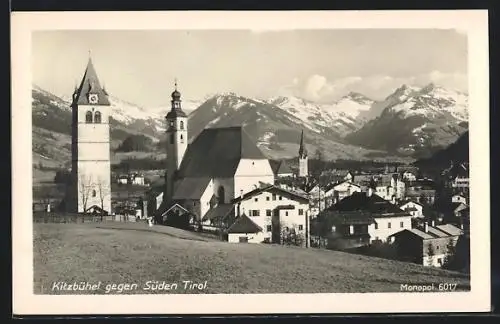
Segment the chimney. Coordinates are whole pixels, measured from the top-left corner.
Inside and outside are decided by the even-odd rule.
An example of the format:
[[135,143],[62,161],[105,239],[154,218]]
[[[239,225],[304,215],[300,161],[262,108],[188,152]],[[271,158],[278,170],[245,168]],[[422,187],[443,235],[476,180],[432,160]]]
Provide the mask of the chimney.
[[371,197],[373,193],[373,190],[370,186],[367,190],[367,197]]
[[435,220],[432,220],[431,225],[433,227],[435,227]]
[[393,194],[391,201],[393,205],[394,204],[395,206],[396,202],[396,198]]
[[424,232],[427,233],[428,231],[428,222],[425,222],[424,225]]

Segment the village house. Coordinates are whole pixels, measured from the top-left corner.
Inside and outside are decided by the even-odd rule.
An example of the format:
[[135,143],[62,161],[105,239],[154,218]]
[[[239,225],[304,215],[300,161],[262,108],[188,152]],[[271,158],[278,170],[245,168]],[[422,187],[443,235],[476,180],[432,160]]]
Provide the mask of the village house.
[[333,224],[331,237],[333,241],[344,241],[341,245],[346,241],[352,241],[353,235],[358,244],[369,244],[375,241],[379,241],[386,242],[391,235],[405,229],[410,229],[412,226],[411,220],[412,216],[408,213],[374,193],[372,188],[369,188],[367,192],[356,192],[333,205],[321,213],[318,217],[324,220],[330,218],[325,224]]
[[469,204],[467,199],[464,195],[460,194],[456,194],[451,197],[451,202],[454,203],[461,203],[465,205]]
[[260,243],[266,241],[276,243],[280,243],[284,235],[293,232],[302,236],[305,244],[306,240],[309,236],[308,228],[309,226],[309,202],[308,198],[295,192],[287,190],[275,185],[269,184],[246,193],[241,196],[234,199],[231,203],[234,207],[236,217],[234,223],[228,228],[228,242],[237,242]]
[[124,184],[124,185],[128,184],[129,177],[126,175],[121,175],[117,177],[117,183],[120,184]]
[[447,257],[456,245],[459,238],[463,233],[462,229],[450,224],[438,225],[425,223],[422,227],[418,228],[406,229],[393,235],[398,257],[399,260],[420,264],[424,266],[428,266],[441,267],[445,262]]
[[402,177],[403,181],[405,181],[412,182],[417,180],[416,175],[410,171],[405,171],[402,173]]
[[375,176],[374,178],[376,185],[375,189],[375,193],[386,200],[391,201],[399,200],[404,198],[405,194],[405,183],[398,177],[400,176],[396,173],[394,174],[386,174]]
[[130,184],[144,186],[145,184],[145,180],[144,175],[136,173],[134,173],[129,176],[129,178]]
[[327,208],[334,204],[335,204],[344,198],[351,195],[355,192],[361,192],[361,187],[353,183],[348,180],[345,180],[339,183],[334,183],[326,186],[325,191],[325,207]]
[[445,179],[445,183],[447,187],[456,190],[460,191],[468,190],[469,186],[469,167],[467,163],[459,163],[455,164],[452,161],[450,167],[444,170],[442,174]]
[[436,187],[435,183],[431,180],[427,179],[419,179],[414,182],[406,188],[405,197],[406,199],[417,202],[421,204],[431,205],[434,204],[436,197]]
[[404,201],[399,204],[399,208],[409,213],[414,217],[420,218],[424,217],[423,212],[423,205],[417,202],[413,201]]

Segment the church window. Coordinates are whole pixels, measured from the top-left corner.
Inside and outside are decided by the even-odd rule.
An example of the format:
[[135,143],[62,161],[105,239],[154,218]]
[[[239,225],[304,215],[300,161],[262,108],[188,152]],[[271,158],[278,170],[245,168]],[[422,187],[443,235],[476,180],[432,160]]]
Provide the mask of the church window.
[[182,121],[180,121],[180,130],[184,130],[184,122]]
[[282,200],[282,196],[279,196],[279,200]]
[[94,117],[94,122],[97,123],[101,123],[101,113],[98,111],[96,111]]
[[184,139],[182,133],[180,136],[180,142],[183,143],[184,143]]
[[258,198],[254,198],[254,201],[257,202],[258,202]]
[[170,120],[170,124],[169,122],[170,126],[171,127],[173,128],[175,124],[174,125],[174,120]]
[[92,123],[93,121],[92,113],[91,111],[87,111],[86,116],[86,120],[85,118],[86,123]]
[[285,216],[288,216],[288,211],[286,211],[285,214]]
[[172,134],[170,134],[170,144],[174,144],[174,135]]
[[96,197],[96,194],[97,196],[96,190],[92,190],[92,197]]

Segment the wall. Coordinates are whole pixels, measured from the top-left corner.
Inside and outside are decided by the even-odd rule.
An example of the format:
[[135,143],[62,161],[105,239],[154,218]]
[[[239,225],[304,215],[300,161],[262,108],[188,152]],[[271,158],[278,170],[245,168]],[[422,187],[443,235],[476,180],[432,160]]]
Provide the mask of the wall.
[[299,172],[298,176],[300,177],[304,177],[308,175],[308,160],[307,158],[303,159],[299,158]]
[[234,190],[233,194],[235,198],[239,196],[242,189],[244,194],[245,193],[255,189],[255,188],[260,186],[259,181],[271,184],[274,184],[274,174],[272,170],[268,160],[266,159],[252,160],[254,159],[241,159],[239,164],[235,173],[234,182]]
[[[401,216],[397,217],[380,217],[375,219],[378,225],[378,229],[375,229],[375,224],[371,224],[368,228],[368,231],[370,235],[370,240],[372,241],[377,239],[385,242],[389,236],[401,231],[405,229],[411,229],[411,216]],[[387,228],[389,223],[391,223],[391,228]],[[403,227],[399,226],[402,221],[403,223]]]
[[407,211],[414,217],[423,217],[423,207],[420,205],[412,201],[411,201],[401,206],[402,209],[406,211],[406,208],[413,208],[418,209],[415,211]]
[[236,197],[240,196],[240,192],[236,193],[234,189],[235,183],[235,179],[233,178],[215,178],[213,181],[213,192],[217,197],[218,195],[218,191],[220,186],[223,186],[225,195],[224,200],[225,203],[229,203],[230,201]]

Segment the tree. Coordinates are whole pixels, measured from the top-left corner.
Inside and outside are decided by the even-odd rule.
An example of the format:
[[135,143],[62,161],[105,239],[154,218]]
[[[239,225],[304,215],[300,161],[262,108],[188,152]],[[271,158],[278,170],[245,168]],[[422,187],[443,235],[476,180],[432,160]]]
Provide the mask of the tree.
[[[100,206],[103,211],[105,210],[104,207],[104,200],[109,196],[109,192],[110,192],[108,183],[102,178],[100,177],[97,182],[97,185],[100,202]],[[103,218],[103,217],[102,213],[101,216],[101,222]]]
[[428,244],[427,253],[427,263],[432,266],[433,266],[434,262],[433,263],[434,259],[435,251],[433,246],[432,243],[430,243]]
[[447,245],[447,253],[444,260],[443,265],[442,267],[446,269],[450,269],[450,270],[454,268],[454,266],[456,255],[456,249],[455,242],[450,238]]
[[87,213],[87,205],[89,197],[91,193],[92,187],[92,178],[84,173],[82,169],[79,172],[79,184],[80,194],[79,192],[80,197],[83,207],[83,213]]

